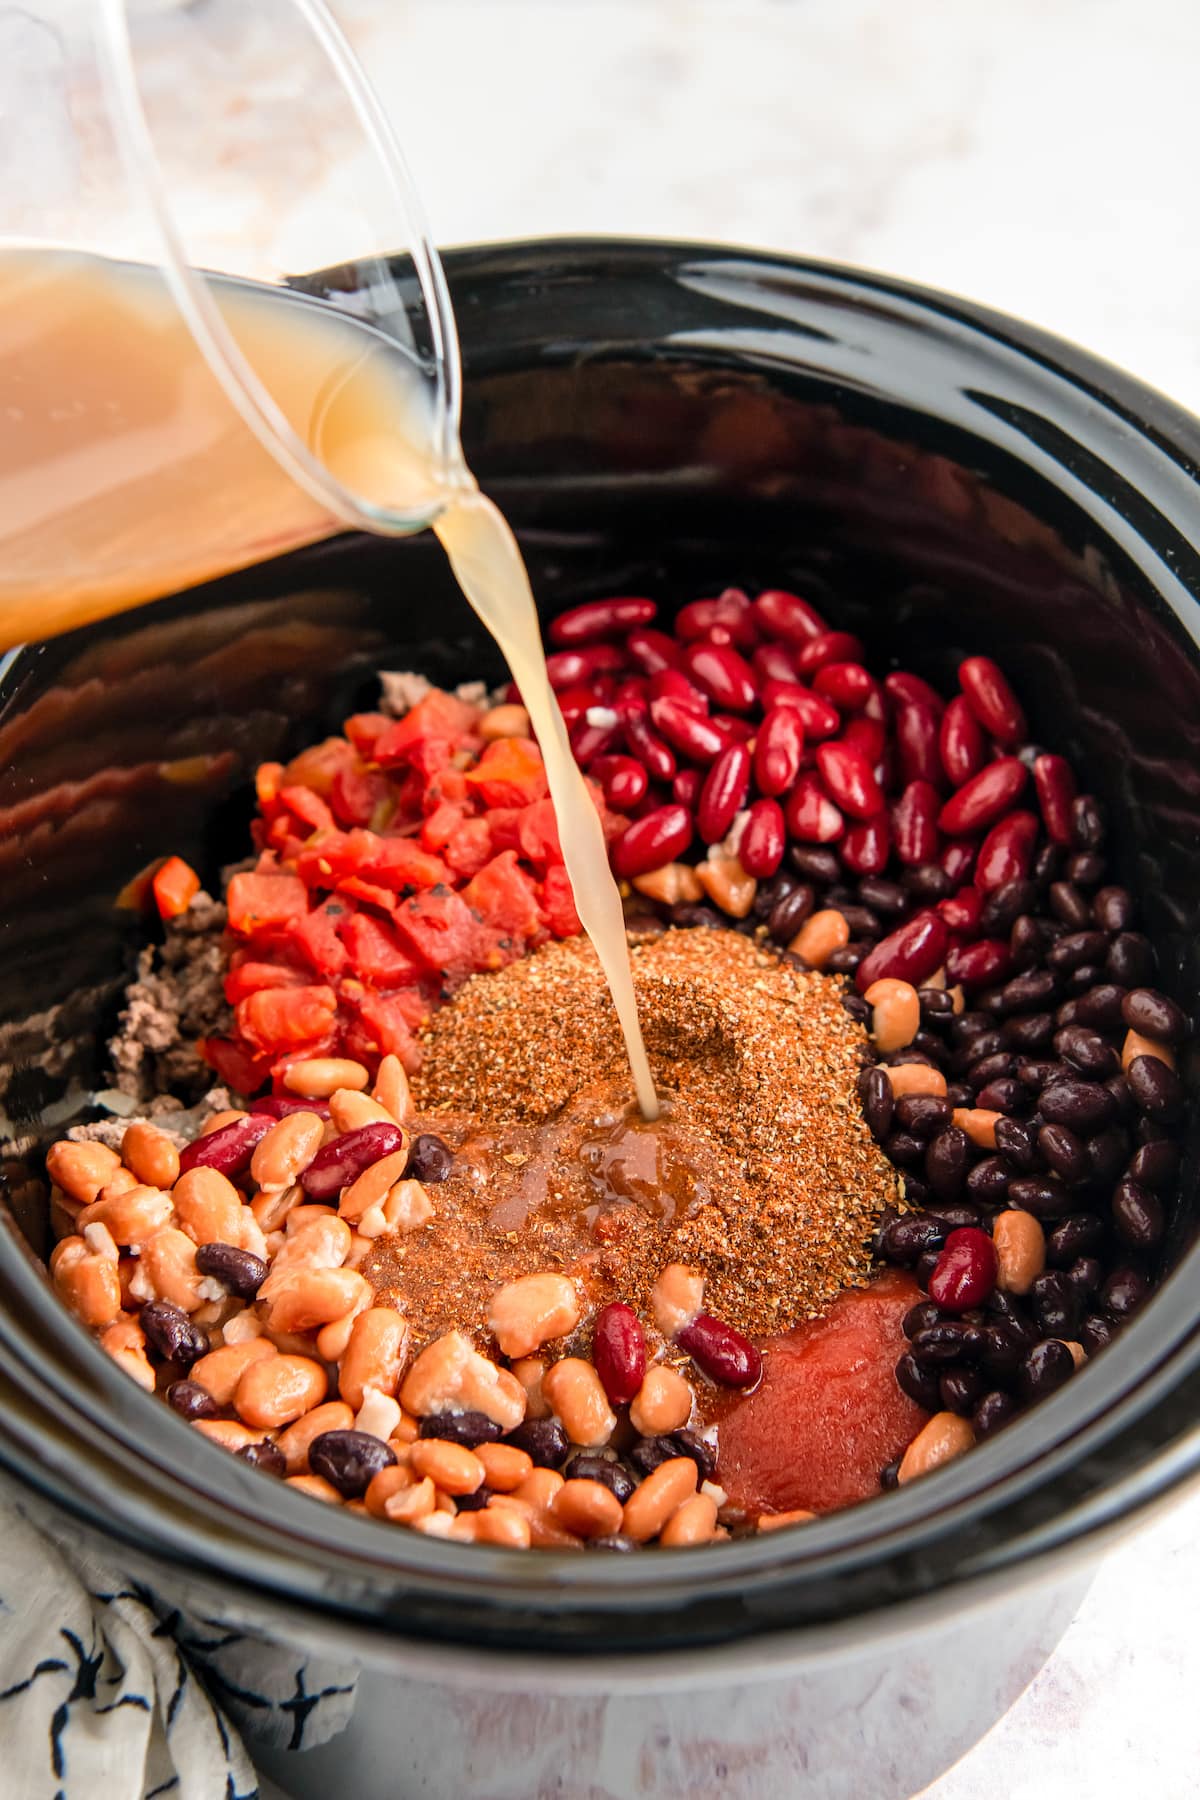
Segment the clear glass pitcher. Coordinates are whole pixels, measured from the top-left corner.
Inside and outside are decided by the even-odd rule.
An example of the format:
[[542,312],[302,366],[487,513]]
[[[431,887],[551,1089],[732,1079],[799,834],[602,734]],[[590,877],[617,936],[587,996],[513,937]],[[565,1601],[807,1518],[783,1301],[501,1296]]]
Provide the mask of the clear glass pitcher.
[[460,370],[450,299],[400,152],[381,106],[321,0],[23,0],[0,15],[0,447],[0,645],[49,634],[316,540],[346,525],[399,535],[429,525],[450,493],[470,484],[458,446]]

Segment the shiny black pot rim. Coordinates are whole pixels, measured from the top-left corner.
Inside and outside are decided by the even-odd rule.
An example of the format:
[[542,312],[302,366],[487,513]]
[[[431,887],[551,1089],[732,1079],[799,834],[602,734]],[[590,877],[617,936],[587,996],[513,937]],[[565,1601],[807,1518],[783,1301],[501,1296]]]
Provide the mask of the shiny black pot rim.
[[[383,1530],[363,1519],[319,1507],[218,1452],[123,1376],[59,1305],[15,1232],[0,1245],[0,1463],[28,1490],[102,1537],[214,1587],[334,1615],[341,1622],[419,1636],[534,1648],[541,1632],[570,1617],[587,1627],[572,1647],[600,1651],[637,1639],[648,1648],[719,1641],[873,1610],[942,1588],[1010,1574],[1107,1532],[1200,1472],[1200,1246],[1188,1254],[1120,1342],[1014,1428],[924,1482],[803,1528],[708,1549],[615,1556],[511,1553]],[[999,379],[1006,365],[1037,385],[1044,411],[1113,473],[1114,505],[1130,483],[1139,497],[1136,526],[1175,571],[1179,588],[1166,597],[1180,619],[1200,588],[1200,577],[1172,547],[1200,540],[1200,424],[1149,388],[1052,336],[967,302],[853,270],[702,245],[571,241],[456,250],[446,257],[471,369],[467,297],[497,282],[544,276],[613,284],[648,265],[686,280],[718,280],[786,306],[788,292],[871,309],[924,338],[948,335]],[[15,681],[36,647],[13,658],[7,673]]]

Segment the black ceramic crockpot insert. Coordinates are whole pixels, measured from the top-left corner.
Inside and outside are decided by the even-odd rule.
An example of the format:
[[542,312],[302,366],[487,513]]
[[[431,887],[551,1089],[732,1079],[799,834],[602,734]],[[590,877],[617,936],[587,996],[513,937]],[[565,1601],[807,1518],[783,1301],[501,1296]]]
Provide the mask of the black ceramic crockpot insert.
[[[501,668],[429,537],[387,541],[346,536],[12,656],[0,668],[0,1075],[7,1230],[0,1234],[0,1463],[44,1506],[151,1576],[177,1571],[253,1610],[254,1598],[374,1629],[577,1652],[706,1642],[857,1612],[1036,1561],[1149,1504],[1200,1464],[1197,1197],[1192,1163],[1166,1260],[1175,1273],[1117,1345],[1020,1424],[928,1481],[805,1528],[708,1550],[611,1557],[518,1554],[440,1543],[327,1511],[219,1453],[121,1375],[52,1298],[36,1256],[47,1247],[37,1153],[102,1073],[102,1048],[144,926],[115,902],[124,884],[153,857],[178,851],[209,877],[244,848],[254,764],[299,748],[373,700],[377,667],[418,667],[437,680],[499,675]],[[966,653],[994,654],[1017,684],[1037,740],[1071,758],[1109,805],[1116,873],[1138,891],[1173,993],[1195,1011],[1200,860],[1199,426],[1151,391],[1058,341],[964,303],[839,269],[699,247],[560,242],[457,252],[446,259],[464,347],[467,457],[519,532],[543,612],[616,591],[652,593],[667,609],[726,585],[793,587],[867,642],[874,668],[902,665],[944,684]]]

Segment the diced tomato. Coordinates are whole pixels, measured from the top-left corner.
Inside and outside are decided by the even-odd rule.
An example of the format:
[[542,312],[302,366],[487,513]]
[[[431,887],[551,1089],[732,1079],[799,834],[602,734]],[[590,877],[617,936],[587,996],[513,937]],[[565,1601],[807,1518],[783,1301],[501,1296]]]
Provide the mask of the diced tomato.
[[928,1417],[900,1388],[893,1373],[896,1360],[908,1346],[901,1327],[905,1312],[922,1297],[911,1276],[891,1270],[864,1289],[843,1292],[822,1318],[806,1322],[766,1345],[763,1379],[758,1389],[720,1421],[718,1479],[735,1503],[753,1513],[801,1508],[824,1512],[848,1505],[879,1492],[879,1470],[901,1453]]
[[253,936],[265,932],[276,931],[307,912],[308,896],[303,882],[293,875],[240,872],[231,878],[227,895],[228,919],[230,928],[239,934]]
[[561,864],[563,857],[557,822],[552,801],[547,797],[523,809],[518,820],[518,841],[521,854],[541,872],[555,864]]
[[356,1007],[356,1016],[343,1035],[344,1047],[348,1053],[367,1060],[370,1067],[386,1054],[396,1054],[408,1071],[414,1074],[420,1063],[420,1051],[414,1033],[429,1012],[429,1004],[414,989],[411,994],[382,995],[366,993]]
[[358,869],[360,857],[352,842],[352,835],[335,829],[330,831],[318,833],[306,843],[296,859],[296,872],[310,889],[327,890]]
[[255,778],[256,794],[259,806],[264,810],[273,805],[276,800],[283,781],[284,770],[282,764],[277,762],[264,762],[257,767]]
[[477,967],[482,938],[478,922],[464,898],[447,888],[436,888],[403,901],[397,909],[395,924],[401,945],[411,953],[418,963],[432,972],[440,972],[451,985],[462,980]]
[[465,807],[470,803],[471,795],[464,770],[452,765],[441,769],[426,782],[422,798],[423,810],[428,814],[444,802],[457,806]]
[[357,876],[349,876],[338,882],[335,892],[359,903],[378,908],[389,914],[394,913],[397,903],[397,896],[395,892],[367,881]]
[[349,958],[338,930],[345,918],[351,916],[348,902],[332,899],[289,924],[282,935],[284,944],[317,975],[332,980],[346,969]]
[[519,849],[519,827],[524,807],[497,807],[489,810],[485,816],[493,852]]
[[443,690],[433,689],[400,720],[393,723],[377,738],[373,747],[374,757],[381,767],[390,768],[402,763],[428,774],[446,765],[463,738],[469,734],[479,715],[479,710]]
[[331,807],[336,820],[344,826],[371,827],[379,810],[392,804],[392,789],[387,777],[379,770],[368,770],[356,759],[354,763],[338,770],[334,775],[330,796]]
[[367,760],[374,760],[374,749],[379,738],[394,722],[385,714],[378,712],[351,715],[344,723],[344,729],[347,737],[361,757]]
[[525,806],[544,797],[548,790],[542,754],[532,739],[509,738],[491,743],[486,747],[475,769],[466,772],[466,781],[489,807]]
[[341,769],[357,760],[356,749],[343,737],[329,737],[320,743],[306,747],[287,765],[283,775],[282,787],[305,787],[326,800],[330,796],[335,775]]
[[484,818],[464,820],[445,849],[445,860],[455,875],[465,880],[476,874],[492,856],[494,847],[488,820]]
[[178,917],[186,911],[192,899],[200,890],[200,878],[187,862],[177,856],[170,856],[153,876],[152,889],[159,914],[164,921]]
[[254,1051],[272,1055],[282,1049],[318,1040],[329,1031],[337,1009],[337,998],[332,988],[324,985],[312,985],[294,988],[262,990],[248,996],[235,1008],[238,1033]]
[[463,890],[463,900],[476,911],[498,937],[514,941],[519,951],[523,944],[540,936],[543,929],[536,887],[531,877],[521,866],[514,851],[506,851],[493,858],[472,879]]
[[564,938],[579,934],[582,929],[576,908],[572,888],[565,867],[560,864],[549,868],[541,885],[540,898],[542,911],[549,929],[554,936]]
[[238,1095],[251,1096],[263,1086],[270,1074],[270,1063],[268,1058],[257,1055],[246,1046],[230,1038],[212,1037],[200,1040],[199,1047],[201,1054],[214,1070],[222,1083]]
[[282,963],[245,960],[233,964],[225,978],[224,991],[227,1002],[235,1007],[252,993],[274,988],[284,988],[306,985],[306,974]]
[[389,989],[415,984],[426,971],[401,945],[394,930],[384,921],[361,912],[346,915],[339,927],[342,943],[355,976],[375,987]]
[[432,853],[440,853],[449,845],[466,818],[463,808],[448,801],[440,801],[427,817],[421,829],[420,840],[423,848]]
[[428,889],[440,885],[452,885],[452,875],[444,861],[425,850],[412,838],[381,837],[371,833],[351,833],[351,851],[356,854],[353,872],[376,884],[399,892]]

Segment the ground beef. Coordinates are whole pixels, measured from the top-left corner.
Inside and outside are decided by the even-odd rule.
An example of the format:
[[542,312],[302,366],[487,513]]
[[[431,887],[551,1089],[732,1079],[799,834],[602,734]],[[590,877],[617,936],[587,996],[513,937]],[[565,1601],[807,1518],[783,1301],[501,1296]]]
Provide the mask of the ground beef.
[[128,988],[118,1030],[108,1046],[117,1088],[146,1104],[158,1095],[172,1095],[185,1102],[195,1101],[211,1083],[212,1071],[195,1049],[196,1039],[228,1031],[232,1018],[222,990],[228,959],[223,941],[226,919],[225,906],[201,890],[183,915],[168,924],[162,947],[148,946],[139,954],[136,977]]

